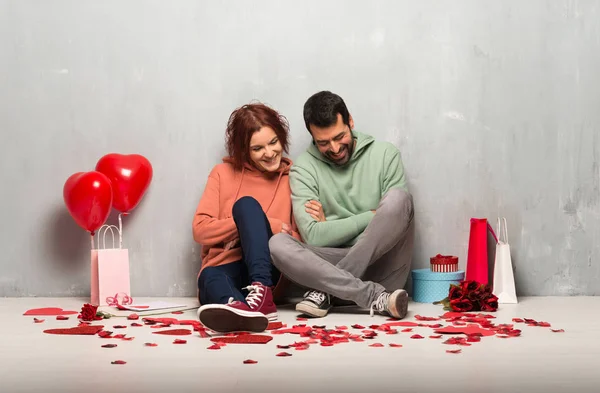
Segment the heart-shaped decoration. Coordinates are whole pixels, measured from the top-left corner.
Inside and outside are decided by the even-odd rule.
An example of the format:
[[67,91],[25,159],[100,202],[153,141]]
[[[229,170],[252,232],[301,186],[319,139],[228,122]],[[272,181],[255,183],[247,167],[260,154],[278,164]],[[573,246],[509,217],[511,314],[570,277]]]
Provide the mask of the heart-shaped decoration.
[[169,329],[171,330],[166,330],[153,332],[154,334],[169,335],[189,335],[191,334],[191,330],[185,329]]
[[240,335],[232,337],[220,337],[212,338],[211,341],[216,343],[239,344],[265,344],[271,341],[274,338],[271,336],[250,334]]
[[83,325],[78,327],[68,328],[64,328],[52,329],[44,330],[44,333],[50,334],[65,335],[94,335],[101,331],[105,327],[102,325]]
[[96,171],[100,172],[108,177],[112,185],[113,197],[112,206],[117,210],[123,213],[127,213],[133,209],[138,205],[150,184],[153,176],[153,170],[149,161],[144,157],[138,154],[123,155],[115,153],[111,153],[104,156],[97,162]]
[[442,328],[433,330],[436,334],[465,334],[467,335],[480,334],[483,336],[491,336],[496,334],[494,331],[482,328],[475,324],[470,324],[467,326],[449,326]]
[[65,183],[63,189],[63,198],[66,206],[70,214],[79,226],[93,234],[98,229],[105,223],[110,212],[113,197],[110,180],[102,173],[95,171],[89,172],[79,172],[70,176]]
[[68,315],[77,314],[77,311],[68,311],[61,308],[53,307],[48,307],[46,308],[41,308],[31,309],[25,312],[23,315],[32,316],[41,316]]

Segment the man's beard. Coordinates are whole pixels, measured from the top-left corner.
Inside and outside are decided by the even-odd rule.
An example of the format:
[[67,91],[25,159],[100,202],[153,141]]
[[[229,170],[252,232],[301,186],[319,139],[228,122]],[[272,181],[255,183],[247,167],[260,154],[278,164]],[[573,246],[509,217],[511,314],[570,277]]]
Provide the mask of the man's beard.
[[327,158],[331,161],[336,165],[338,166],[342,166],[348,163],[350,160],[354,151],[355,147],[355,141],[353,137],[351,141],[349,144],[344,144],[342,149],[340,149],[340,153],[344,150],[346,151],[346,155],[344,156],[343,161],[336,160],[331,154],[331,152],[327,152]]

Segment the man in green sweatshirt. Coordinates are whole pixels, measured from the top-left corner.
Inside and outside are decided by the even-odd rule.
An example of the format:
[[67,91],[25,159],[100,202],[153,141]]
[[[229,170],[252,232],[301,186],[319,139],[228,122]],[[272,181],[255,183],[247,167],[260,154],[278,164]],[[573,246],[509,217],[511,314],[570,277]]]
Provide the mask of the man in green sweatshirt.
[[354,130],[354,122],[342,98],[328,91],[322,91],[309,98],[304,107],[305,124],[313,139],[311,146],[295,160],[290,172],[290,179],[294,216],[304,243],[286,234],[275,234],[269,242],[273,263],[288,279],[309,289],[295,310],[314,317],[324,317],[331,308],[331,297],[354,302],[361,307],[400,319],[407,314],[408,297],[404,287],[410,270],[414,239],[414,214],[412,196],[408,191],[399,150],[392,143],[377,141],[372,137]]

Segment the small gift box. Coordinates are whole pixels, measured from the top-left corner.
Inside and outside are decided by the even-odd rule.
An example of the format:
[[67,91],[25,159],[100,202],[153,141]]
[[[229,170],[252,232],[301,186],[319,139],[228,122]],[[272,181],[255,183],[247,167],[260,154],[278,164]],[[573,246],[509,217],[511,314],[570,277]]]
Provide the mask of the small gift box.
[[458,272],[458,257],[454,256],[447,256],[439,254],[430,258],[430,270],[433,272],[443,273],[454,272]]
[[449,295],[450,284],[458,284],[464,280],[465,272],[463,271],[450,272],[446,273],[433,272],[429,269],[418,269],[412,271],[413,289],[413,301],[421,303],[430,303],[442,300]]

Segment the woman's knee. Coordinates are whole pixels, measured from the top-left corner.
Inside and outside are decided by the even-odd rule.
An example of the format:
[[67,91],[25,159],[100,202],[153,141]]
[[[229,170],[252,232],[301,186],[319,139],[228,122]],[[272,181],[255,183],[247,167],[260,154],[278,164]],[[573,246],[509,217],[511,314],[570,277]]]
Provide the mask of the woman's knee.
[[232,213],[234,217],[238,216],[249,210],[256,209],[262,211],[262,208],[259,202],[254,198],[250,196],[244,196],[235,202],[232,209]]

